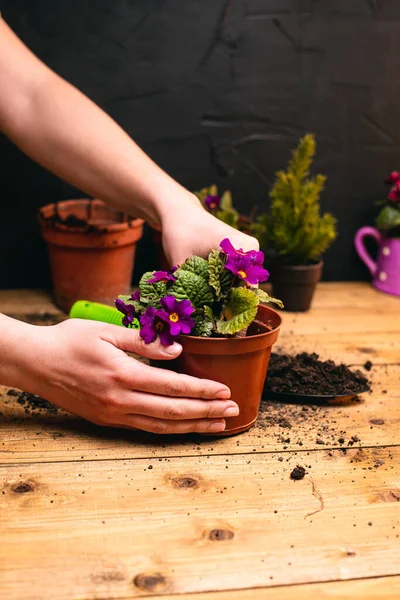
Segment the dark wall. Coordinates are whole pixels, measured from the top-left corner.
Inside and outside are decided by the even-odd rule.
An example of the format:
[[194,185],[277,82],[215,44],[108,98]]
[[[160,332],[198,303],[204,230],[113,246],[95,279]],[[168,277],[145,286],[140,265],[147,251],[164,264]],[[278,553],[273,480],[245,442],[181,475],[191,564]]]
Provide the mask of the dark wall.
[[[0,0],[0,8],[7,22],[37,55],[109,112],[160,165],[191,190],[215,182],[233,190],[235,202],[248,213],[255,203],[261,210],[267,207],[267,194],[276,170],[285,166],[289,151],[306,131],[315,132],[318,144],[317,169],[329,177],[322,201],[322,207],[337,214],[341,236],[326,256],[325,279],[361,279],[369,276],[353,250],[352,238],[357,227],[372,222],[377,209],[373,202],[386,192],[382,180],[388,171],[400,167],[399,81],[400,41],[400,0],[34,0]],[[48,202],[75,196],[76,191],[30,161],[4,138],[0,138],[0,178],[2,199],[2,218],[0,222],[0,287],[37,287],[49,284],[46,250],[40,239],[35,219],[37,207]],[[145,242],[139,255],[139,271],[145,265],[148,247]]]

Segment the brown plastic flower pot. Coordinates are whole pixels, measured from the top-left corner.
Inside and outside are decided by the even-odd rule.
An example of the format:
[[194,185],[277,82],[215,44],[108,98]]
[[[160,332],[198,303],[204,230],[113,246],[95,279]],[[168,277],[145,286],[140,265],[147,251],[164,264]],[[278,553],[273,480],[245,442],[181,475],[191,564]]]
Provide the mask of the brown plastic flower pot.
[[40,208],[38,216],[42,235],[47,243],[53,284],[54,299],[58,307],[67,312],[76,300],[87,300],[112,305],[117,295],[130,293],[136,246],[142,236],[143,220],[130,218],[99,200],[75,199],[46,205]]
[[185,374],[200,378],[215,380],[228,386],[231,391],[231,398],[239,407],[240,412],[238,416],[226,419],[226,429],[220,433],[209,434],[217,437],[234,435],[245,431],[252,427],[257,419],[264,384],[267,372],[272,345],[277,341],[281,323],[281,317],[275,310],[263,305],[259,305],[257,319],[250,325],[246,337],[228,338],[206,338],[184,335],[179,341],[183,347],[183,352],[177,360],[152,363],[156,366],[173,369]]
[[282,300],[285,310],[295,312],[304,312],[309,310],[317,283],[320,281],[322,273],[323,263],[322,261],[316,264],[301,266],[275,265],[271,273],[271,278],[273,290],[273,296]]

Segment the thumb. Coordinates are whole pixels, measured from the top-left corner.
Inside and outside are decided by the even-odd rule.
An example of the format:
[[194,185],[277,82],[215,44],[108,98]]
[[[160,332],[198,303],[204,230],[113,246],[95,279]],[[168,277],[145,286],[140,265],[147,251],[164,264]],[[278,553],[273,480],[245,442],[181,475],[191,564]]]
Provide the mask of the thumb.
[[170,346],[166,346],[162,345],[159,339],[147,345],[140,336],[139,331],[114,325],[106,325],[103,330],[102,338],[121,350],[139,355],[149,359],[170,360],[177,358],[182,351],[182,346],[176,342]]

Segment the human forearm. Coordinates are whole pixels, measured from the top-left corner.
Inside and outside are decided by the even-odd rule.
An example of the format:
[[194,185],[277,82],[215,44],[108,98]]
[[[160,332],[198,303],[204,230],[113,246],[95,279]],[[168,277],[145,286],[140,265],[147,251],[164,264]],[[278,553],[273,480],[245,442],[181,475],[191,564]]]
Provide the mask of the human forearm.
[[38,347],[39,335],[41,328],[33,326],[18,320],[10,318],[0,314],[0,384],[18,388],[33,392],[32,386],[30,385],[32,368],[36,361],[34,353]]
[[7,92],[0,97],[0,125],[7,136],[27,154],[40,164],[88,194],[102,199],[110,204],[160,225],[166,211],[172,211],[183,202],[196,203],[195,198],[157,166],[109,116],[71,85],[51,71],[32,54],[0,19],[0,83]]

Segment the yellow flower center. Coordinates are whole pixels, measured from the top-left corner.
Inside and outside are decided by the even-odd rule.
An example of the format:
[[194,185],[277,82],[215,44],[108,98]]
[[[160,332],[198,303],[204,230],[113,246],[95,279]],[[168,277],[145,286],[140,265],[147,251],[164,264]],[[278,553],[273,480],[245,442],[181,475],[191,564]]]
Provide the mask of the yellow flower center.
[[213,203],[209,203],[211,204],[209,205],[211,209],[212,209],[216,208],[216,204],[215,202],[211,202]]
[[242,271],[238,271],[238,275],[243,279],[246,278],[247,275],[246,272],[241,270]]
[[179,315],[175,312],[174,312],[170,314],[169,319],[170,321],[174,322],[174,323],[179,321]]

